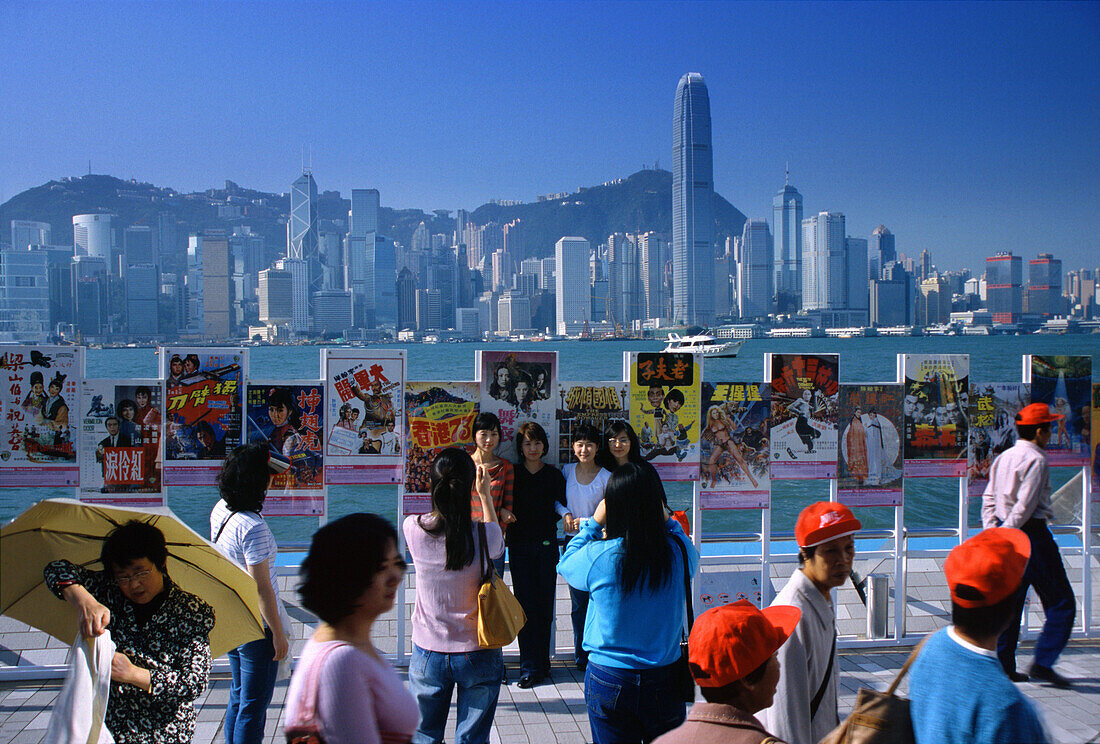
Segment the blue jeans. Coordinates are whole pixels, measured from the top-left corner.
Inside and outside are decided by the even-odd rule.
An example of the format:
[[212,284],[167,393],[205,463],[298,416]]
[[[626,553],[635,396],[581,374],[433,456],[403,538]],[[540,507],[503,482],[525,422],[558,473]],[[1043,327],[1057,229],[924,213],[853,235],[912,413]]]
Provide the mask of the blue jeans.
[[578,590],[570,586],[569,591],[571,603],[571,623],[573,632],[576,666],[582,670],[588,661],[588,653],[582,648],[585,625],[589,601],[589,592]]
[[270,628],[265,628],[265,637],[242,645],[227,653],[232,673],[232,680],[225,718],[224,731],[227,744],[258,744],[263,741],[267,707],[271,700],[279,665],[274,659],[273,635]]
[[625,669],[602,666],[589,661],[585,676],[585,696],[593,741],[597,744],[624,744],[628,742],[649,742],[664,733],[681,725],[686,718],[686,706],[676,694],[673,683],[675,665],[639,670]]
[[488,742],[497,704],[504,667],[501,649],[485,649],[468,652],[447,653],[424,650],[414,644],[409,670],[409,687],[417,702],[419,713],[418,728],[412,739],[413,744],[440,744],[443,739],[452,693],[457,684],[457,714],[455,744],[484,744]]
[[1041,666],[1052,668],[1072,633],[1076,608],[1075,597],[1067,576],[1059,550],[1044,520],[1032,518],[1020,526],[1031,541],[1031,555],[1012,610],[1012,621],[998,640],[997,652],[1003,667],[1010,672],[1015,670],[1015,656],[1028,586],[1033,586],[1041,601],[1045,616],[1045,622],[1035,645],[1034,662]]

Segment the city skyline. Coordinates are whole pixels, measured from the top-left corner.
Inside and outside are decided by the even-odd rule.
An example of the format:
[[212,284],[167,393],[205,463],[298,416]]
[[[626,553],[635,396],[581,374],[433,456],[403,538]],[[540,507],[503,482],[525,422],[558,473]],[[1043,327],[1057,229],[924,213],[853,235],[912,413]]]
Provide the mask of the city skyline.
[[[10,74],[0,84],[0,94],[35,116],[33,126],[15,116],[0,124],[0,138],[11,150],[0,166],[0,201],[54,178],[95,170],[192,191],[231,179],[265,190],[286,191],[305,149],[322,190],[377,186],[394,208],[472,208],[493,198],[534,201],[536,196],[623,177],[656,160],[670,168],[672,134],[666,101],[679,76],[697,70],[707,80],[712,106],[715,189],[749,217],[768,219],[787,164],[807,214],[844,212],[850,235],[867,238],[878,224],[888,225],[906,255],[932,250],[943,268],[977,267],[985,256],[1006,248],[1026,257],[1053,250],[1070,265],[1084,264],[1093,249],[1091,213],[1096,201],[1100,125],[1092,114],[1099,96],[1096,4],[986,5],[650,4],[516,4],[476,13],[474,4],[353,5],[114,5],[67,8],[64,26],[51,21],[46,4],[6,3],[0,21],[12,30]],[[668,37],[646,48],[645,64],[637,64],[637,41],[656,31]],[[386,27],[368,46],[340,42],[373,27]],[[274,51],[289,48],[317,50],[305,63]],[[733,47],[710,37],[714,28],[732,28]],[[72,50],[86,62],[73,71]],[[203,24],[186,23],[202,8]],[[86,125],[73,127],[73,110]]]

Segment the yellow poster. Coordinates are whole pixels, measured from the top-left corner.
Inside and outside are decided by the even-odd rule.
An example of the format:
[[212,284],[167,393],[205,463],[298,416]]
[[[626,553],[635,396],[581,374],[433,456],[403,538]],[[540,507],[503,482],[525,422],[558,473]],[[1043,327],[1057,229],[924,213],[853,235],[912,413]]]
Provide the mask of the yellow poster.
[[640,440],[643,456],[655,466],[664,480],[696,481],[699,476],[699,442],[702,423],[700,413],[700,387],[702,372],[698,358],[690,354],[628,352],[630,395],[630,421]]

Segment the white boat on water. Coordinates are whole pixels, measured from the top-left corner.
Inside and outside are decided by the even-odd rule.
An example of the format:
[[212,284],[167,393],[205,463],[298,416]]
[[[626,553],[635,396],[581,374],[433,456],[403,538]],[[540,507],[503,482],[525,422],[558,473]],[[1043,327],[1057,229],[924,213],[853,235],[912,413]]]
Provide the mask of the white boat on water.
[[700,354],[705,357],[717,358],[722,357],[730,358],[736,357],[744,340],[733,340],[722,342],[710,335],[680,336],[676,333],[669,333],[666,346],[663,350],[664,353],[682,353],[686,352]]

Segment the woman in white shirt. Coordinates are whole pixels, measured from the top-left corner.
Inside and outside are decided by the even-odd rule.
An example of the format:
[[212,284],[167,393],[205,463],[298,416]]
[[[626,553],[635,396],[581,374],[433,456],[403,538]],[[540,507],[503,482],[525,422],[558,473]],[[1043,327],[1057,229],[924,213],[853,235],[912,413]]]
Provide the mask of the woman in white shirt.
[[[597,429],[588,423],[574,427],[572,442],[573,453],[578,462],[565,465],[562,470],[566,480],[566,504],[563,508],[560,504],[556,507],[562,515],[565,532],[570,539],[577,534],[583,522],[592,517],[598,504],[602,501],[605,488],[611,473],[596,463],[596,456],[600,446],[601,437]],[[587,653],[582,649],[584,627],[589,601],[589,593],[570,587],[571,611],[575,650],[576,669],[583,671],[587,666]]]

